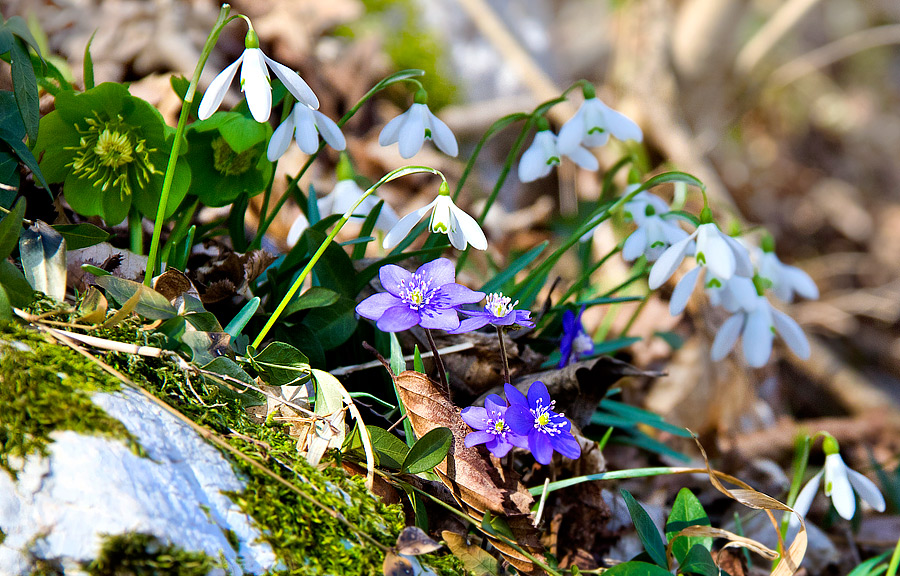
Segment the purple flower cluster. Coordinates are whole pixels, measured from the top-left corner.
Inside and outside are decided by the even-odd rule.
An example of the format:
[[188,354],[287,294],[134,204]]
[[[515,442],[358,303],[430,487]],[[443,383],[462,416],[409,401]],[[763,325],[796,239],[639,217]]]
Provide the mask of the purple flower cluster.
[[[529,312],[515,309],[517,303],[499,293],[489,294],[483,310],[460,310],[460,306],[479,302],[486,297],[483,292],[473,291],[455,282],[455,271],[452,262],[442,257],[422,265],[413,273],[393,264],[382,266],[379,272],[379,277],[385,292],[375,294],[362,301],[356,308],[357,313],[364,318],[375,320],[377,328],[386,332],[399,332],[420,324],[424,328],[445,330],[454,335],[475,330],[488,325],[533,327]],[[458,313],[462,313],[468,317],[460,321]]]
[[497,395],[491,395],[486,398],[484,407],[469,407],[462,410],[461,417],[474,431],[466,435],[465,444],[468,448],[483,443],[494,456],[503,457],[515,446],[530,450],[538,463],[545,465],[550,464],[554,450],[571,459],[577,459],[581,453],[581,448],[571,432],[571,424],[564,414],[553,411],[556,402],[551,400],[546,386],[537,380],[529,388],[527,396],[508,383],[504,387],[509,404]]

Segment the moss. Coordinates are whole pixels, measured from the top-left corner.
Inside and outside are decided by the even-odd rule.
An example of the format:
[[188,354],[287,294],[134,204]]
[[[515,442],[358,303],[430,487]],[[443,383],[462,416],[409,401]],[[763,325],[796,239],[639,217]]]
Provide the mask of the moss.
[[186,551],[177,546],[162,542],[153,535],[141,533],[129,533],[104,537],[99,555],[92,562],[82,567],[92,576],[151,576],[155,575],[204,576],[222,564],[204,553]]
[[13,462],[34,453],[46,455],[51,433],[56,430],[68,430],[123,439],[135,450],[139,450],[138,445],[121,422],[109,416],[91,401],[91,393],[99,391],[110,392],[119,388],[119,382],[105,373],[95,364],[72,350],[50,343],[40,334],[9,322],[0,322],[0,413],[3,417],[0,427],[0,466],[15,476],[16,472]]

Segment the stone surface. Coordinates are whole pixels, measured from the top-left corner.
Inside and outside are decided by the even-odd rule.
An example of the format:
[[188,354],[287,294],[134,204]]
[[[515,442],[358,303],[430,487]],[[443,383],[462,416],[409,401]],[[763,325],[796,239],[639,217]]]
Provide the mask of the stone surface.
[[[54,432],[49,457],[29,456],[15,482],[8,473],[0,470],[0,529],[7,535],[0,547],[0,574],[20,574],[29,572],[29,555],[44,559],[59,559],[68,570],[96,557],[104,534],[149,533],[186,550],[201,551],[216,559],[224,559],[229,574],[261,573],[273,567],[277,559],[268,544],[258,541],[260,534],[248,516],[222,492],[243,490],[243,485],[224,456],[176,418],[133,391],[125,390],[112,394],[97,393],[92,399],[112,416],[120,420],[146,450],[147,458],[135,455],[123,442],[66,431]],[[238,550],[233,549],[226,536],[226,530],[234,533],[241,543]]]

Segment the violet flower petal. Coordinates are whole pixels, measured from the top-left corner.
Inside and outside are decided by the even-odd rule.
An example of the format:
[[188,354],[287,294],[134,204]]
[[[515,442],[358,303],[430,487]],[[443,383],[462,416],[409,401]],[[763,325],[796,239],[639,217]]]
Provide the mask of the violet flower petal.
[[462,410],[460,415],[464,422],[472,428],[476,430],[484,430],[485,428],[487,417],[487,411],[482,407],[471,406]]
[[391,264],[388,264],[381,267],[379,271],[379,279],[385,291],[399,297],[401,282],[409,283],[412,278],[412,274],[405,269],[399,266]]
[[510,405],[517,404],[522,406],[528,409],[528,401],[525,395],[517,388],[508,383],[504,383],[504,391]]
[[426,307],[420,310],[421,320],[420,324],[423,328],[445,330],[453,330],[459,327],[460,322],[456,310],[451,308],[439,309],[430,309]]
[[551,399],[548,391],[545,385],[540,381],[535,381],[529,388],[527,395],[529,406],[533,409],[537,407],[539,402],[545,407],[550,405]]
[[453,307],[464,304],[473,304],[481,301],[486,295],[482,292],[474,291],[464,286],[454,283],[450,283],[442,285],[440,289],[441,304],[447,307]]
[[495,439],[495,435],[485,431],[474,431],[466,435],[465,440],[465,446],[470,448],[478,444],[487,443]]
[[420,323],[420,315],[405,305],[402,304],[388,309],[376,323],[377,328],[384,332],[397,332],[406,330]]
[[543,465],[549,465],[552,459],[553,447],[547,434],[538,431],[534,431],[528,436],[529,443],[529,447],[536,461]]
[[402,301],[397,297],[389,293],[381,292],[383,293],[377,293],[365,299],[356,306],[356,312],[363,317],[372,320],[378,320],[389,309],[402,304]]
[[424,264],[417,269],[416,274],[421,275],[429,279],[434,286],[441,286],[447,284],[455,283],[455,268],[451,261],[445,258],[439,258]]
[[520,404],[511,404],[507,409],[505,415],[505,420],[511,431],[516,434],[523,435],[529,435],[534,429],[534,417],[528,408]]

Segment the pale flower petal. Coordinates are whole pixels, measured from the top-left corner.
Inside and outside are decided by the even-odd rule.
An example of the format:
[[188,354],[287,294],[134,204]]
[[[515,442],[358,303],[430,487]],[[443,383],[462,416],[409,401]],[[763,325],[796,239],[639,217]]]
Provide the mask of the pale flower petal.
[[427,205],[401,218],[397,224],[388,232],[383,241],[383,247],[386,251],[392,249],[402,241],[423,217],[426,214],[435,206],[437,199]]
[[802,329],[796,321],[786,314],[778,310],[773,308],[772,315],[775,328],[788,347],[800,358],[804,360],[809,359],[811,352],[810,345]]
[[744,314],[739,313],[731,316],[724,322],[717,333],[711,348],[711,360],[716,361],[723,360],[733,348],[739,338],[744,322]]
[[855,497],[847,473],[848,469],[839,454],[827,454],[825,461],[825,494],[831,497],[834,506],[840,516],[847,520],[852,519],[855,513],[856,507]]
[[698,262],[701,262],[701,254],[705,265],[715,277],[724,280],[729,280],[734,273],[736,265],[734,252],[723,236],[724,236],[715,224],[710,223],[700,225],[697,230],[697,254]]
[[590,151],[583,147],[578,146],[565,155],[581,168],[592,171],[596,171],[599,170],[599,162],[595,156]]
[[622,250],[622,257],[627,262],[632,262],[642,255],[647,247],[647,229],[640,225],[624,242]]
[[271,88],[268,70],[265,63],[265,58],[261,50],[257,48],[251,48],[244,51],[243,62],[240,79],[241,89],[244,94],[252,116],[258,122],[266,122],[271,112]]
[[270,139],[267,149],[267,157],[270,162],[278,160],[287,150],[293,137],[294,129],[293,114],[291,114],[275,131]]
[[[824,473],[824,469],[812,477],[799,493],[793,506],[793,510],[802,517],[806,518],[819,487],[821,479]],[[791,514],[789,527],[799,526],[799,520],[795,514]]]
[[653,266],[650,272],[648,282],[649,288],[655,290],[664,284],[672,275],[681,263],[684,258],[693,238],[696,234],[696,232],[683,240],[669,247],[659,258]]
[[401,128],[410,112],[407,109],[407,111],[390,120],[382,129],[379,135],[379,145],[383,146],[387,146],[398,142]]
[[316,127],[323,138],[334,150],[343,151],[346,147],[346,142],[345,138],[337,124],[325,115],[318,111],[314,111],[315,123]]
[[426,106],[427,120],[431,133],[431,138],[435,145],[442,151],[449,156],[454,157],[458,156],[458,144],[454,135],[448,126],[440,119],[432,113]]
[[297,101],[315,110],[319,108],[319,101],[312,90],[299,74],[287,67],[268,57],[263,54],[265,61]]
[[673,291],[670,303],[670,314],[675,317],[683,312],[693,291],[700,273],[703,267],[697,266],[690,271],[681,278]]
[[198,110],[198,119],[204,120],[210,117],[219,107],[244,57],[243,53],[238,59],[218,74],[209,85],[200,103]]
[[623,114],[602,103],[604,108],[604,119],[606,123],[607,130],[620,141],[635,140],[633,141],[641,142],[643,138],[642,132],[639,126],[629,118]]
[[399,144],[399,153],[405,159],[409,159],[419,152],[424,142],[425,136],[425,116],[427,109],[424,104],[413,104],[409,110],[405,121],[400,129],[398,144]]
[[295,138],[297,145],[301,151],[308,155],[316,153],[319,147],[319,136],[316,127],[314,112],[310,108],[303,104],[297,104],[294,108],[292,114],[296,128],[295,131]]
[[772,322],[768,302],[748,313],[743,333],[743,350],[746,361],[752,367],[761,367],[766,364],[771,354],[774,336],[772,329]]
[[864,475],[847,467],[848,478],[854,490],[860,495],[861,499],[878,512],[884,512],[886,505],[885,499],[874,482]]
[[456,218],[458,226],[465,238],[472,247],[481,250],[487,249],[487,241],[484,233],[474,218],[458,207],[452,205],[451,210],[454,217]]

